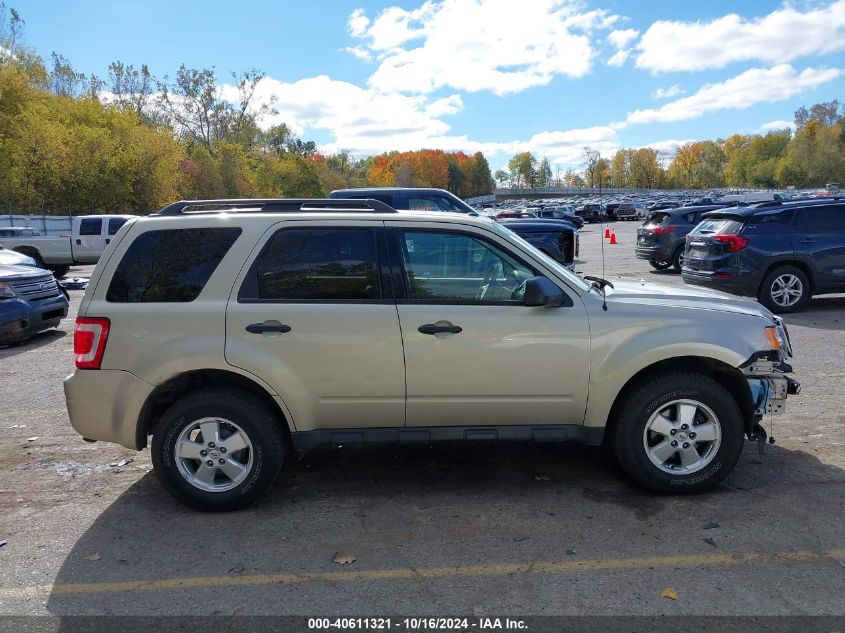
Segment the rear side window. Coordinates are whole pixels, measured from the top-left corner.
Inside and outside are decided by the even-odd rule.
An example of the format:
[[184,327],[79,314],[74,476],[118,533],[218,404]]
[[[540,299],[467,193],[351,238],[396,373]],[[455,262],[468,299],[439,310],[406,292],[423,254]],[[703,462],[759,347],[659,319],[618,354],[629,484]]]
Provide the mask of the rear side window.
[[382,299],[382,293],[374,232],[370,229],[346,228],[329,229],[315,228],[280,229],[268,242],[254,264],[239,294],[239,301],[377,301]]
[[797,224],[802,229],[814,232],[841,232],[845,231],[845,208],[834,206],[820,206],[801,209],[798,212]]
[[147,231],[139,235],[127,250],[116,270],[109,286],[106,297],[107,301],[115,303],[160,303],[190,302],[196,299],[209,279],[241,232],[241,228],[196,228]]
[[706,235],[711,234],[737,234],[743,226],[743,222],[739,219],[727,218],[705,218],[691,231],[691,235],[698,234]]
[[98,236],[101,234],[102,224],[102,219],[83,219],[80,223],[79,235],[84,236]]
[[108,222],[108,235],[112,236],[116,234],[121,227],[125,224],[127,220],[123,218],[111,218]]

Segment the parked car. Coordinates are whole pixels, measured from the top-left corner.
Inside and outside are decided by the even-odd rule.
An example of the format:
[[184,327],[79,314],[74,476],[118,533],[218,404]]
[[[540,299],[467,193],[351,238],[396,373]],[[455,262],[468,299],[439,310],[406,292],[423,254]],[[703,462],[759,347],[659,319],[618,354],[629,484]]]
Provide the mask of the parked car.
[[330,198],[337,199],[374,199],[382,202],[396,209],[413,210],[446,211],[477,214],[476,210],[450,192],[442,189],[432,188],[357,188],[331,191]]
[[574,268],[574,262],[579,252],[579,233],[575,226],[568,222],[560,220],[544,219],[506,219],[501,221],[502,225],[508,228],[554,260],[570,269]]
[[745,205],[763,202],[780,201],[790,200],[788,194],[768,191],[755,191],[736,194],[727,194],[721,198],[720,202],[728,204],[732,204]]
[[638,203],[620,203],[616,209],[616,219],[621,220],[632,220],[645,219],[647,212],[644,204]]
[[584,224],[584,220],[573,213],[558,209],[552,209],[547,208],[538,210],[536,214],[538,218],[547,219],[557,219],[566,221],[574,225],[578,229],[582,228]]
[[683,262],[686,235],[699,223],[702,214],[707,211],[718,209],[723,207],[711,205],[711,206],[654,211],[637,231],[637,241],[635,247],[636,258],[649,260],[650,264],[657,270],[664,270],[674,266],[676,272],[681,273]]
[[77,216],[73,218],[70,236],[50,236],[32,235],[13,237],[3,237],[3,243],[6,248],[22,253],[34,259],[38,267],[49,269],[58,277],[64,276],[71,265],[96,263],[103,251],[122,225],[134,215],[93,215],[91,216]]
[[693,284],[703,285],[741,295],[754,296],[773,312],[784,313],[795,312],[805,306],[812,296],[828,293],[845,292],[845,199],[819,200],[794,202],[772,202],[749,207],[727,208],[703,214],[701,223],[686,237],[685,259],[682,272],[684,281]]
[[50,328],[57,327],[68,311],[68,301],[50,271],[27,266],[0,265],[0,344],[6,345],[21,342],[35,334]]
[[99,261],[80,306],[74,341],[76,370],[63,383],[71,424],[84,438],[113,442],[140,451],[152,436],[151,457],[159,481],[178,501],[202,510],[228,510],[248,506],[272,483],[292,449],[377,442],[392,444],[442,441],[575,441],[608,446],[624,470],[641,485],[661,493],[696,492],[712,487],[730,473],[743,449],[743,436],[760,439],[762,416],[782,410],[788,394],[800,388],[785,361],[791,354],[785,326],[763,306],[710,291],[578,277],[499,223],[465,214],[398,212],[375,200],[312,200],[186,201],[172,204],[153,216],[131,220]]
[[602,221],[606,218],[605,208],[602,204],[592,203],[586,203],[576,210],[576,215],[588,223],[597,223]]
[[34,259],[26,255],[4,248],[0,243],[0,266],[29,266],[34,267],[36,264]]
[[536,219],[537,217],[535,214],[529,211],[518,209],[514,209],[512,210],[506,210],[498,213],[493,217],[497,220],[510,219]]

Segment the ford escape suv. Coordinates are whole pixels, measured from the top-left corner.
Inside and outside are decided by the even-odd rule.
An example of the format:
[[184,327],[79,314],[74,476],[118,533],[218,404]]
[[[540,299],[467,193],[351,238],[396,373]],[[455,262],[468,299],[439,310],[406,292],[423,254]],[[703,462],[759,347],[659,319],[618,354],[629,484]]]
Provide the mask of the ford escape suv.
[[786,361],[792,352],[783,322],[758,304],[710,291],[578,277],[506,228],[489,219],[441,212],[399,212],[377,199],[182,201],[122,227],[98,263],[81,303],[74,339],[76,371],[64,381],[71,424],[86,439],[114,442],[139,451],[150,443],[154,468],[163,486],[182,503],[208,511],[246,507],[270,485],[293,449],[364,443],[426,443],[438,441],[573,441],[608,446],[625,471],[645,488],[662,493],[700,491],[723,479],[736,464],[745,438],[762,439],[761,417],[782,411],[786,397],[799,388]]

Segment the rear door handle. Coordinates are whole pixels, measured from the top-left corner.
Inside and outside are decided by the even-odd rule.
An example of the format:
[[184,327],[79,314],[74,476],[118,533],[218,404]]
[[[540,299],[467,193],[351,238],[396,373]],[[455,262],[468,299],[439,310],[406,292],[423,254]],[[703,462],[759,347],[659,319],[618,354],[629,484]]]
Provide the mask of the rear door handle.
[[81,239],[76,239],[76,243],[77,245],[81,245]]
[[425,324],[418,327],[418,332],[429,335],[434,335],[440,333],[449,333],[456,334],[462,332],[462,328],[460,326],[452,325]]
[[816,240],[812,239],[811,239],[803,239],[798,241],[800,242],[798,243],[807,244],[815,243]]
[[253,334],[276,333],[285,333],[290,332],[292,328],[286,324],[262,322],[263,323],[256,323],[250,324],[245,327],[246,331]]

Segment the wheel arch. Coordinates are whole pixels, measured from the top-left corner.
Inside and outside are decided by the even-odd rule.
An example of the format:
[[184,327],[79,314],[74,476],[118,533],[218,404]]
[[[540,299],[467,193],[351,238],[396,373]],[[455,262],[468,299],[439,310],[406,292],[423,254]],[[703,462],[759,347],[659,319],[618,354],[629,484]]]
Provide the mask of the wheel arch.
[[184,372],[170,378],[155,388],[147,398],[141,410],[136,429],[136,445],[139,450],[147,446],[148,437],[154,433],[156,424],[169,406],[185,395],[199,389],[218,386],[238,388],[256,397],[275,413],[284,433],[285,442],[290,442],[292,421],[288,412],[278,398],[273,396],[261,385],[248,377],[238,373],[219,369],[202,369]]
[[757,290],[755,294],[759,294],[763,288],[763,284],[770,273],[780,267],[791,266],[800,270],[806,275],[809,281],[811,294],[814,292],[815,280],[810,266],[805,262],[799,259],[786,259],[773,262],[768,265],[762,275]]
[[618,392],[610,408],[605,429],[605,440],[611,436],[617,419],[619,408],[626,395],[644,381],[659,373],[677,371],[694,371],[713,378],[731,394],[741,410],[746,433],[750,433],[755,423],[754,409],[750,391],[745,376],[736,368],[722,361],[710,357],[694,356],[678,356],[657,361],[641,369],[630,378]]

